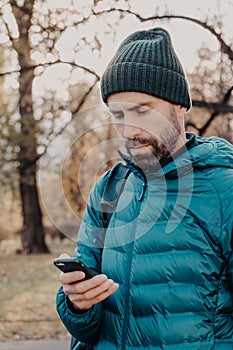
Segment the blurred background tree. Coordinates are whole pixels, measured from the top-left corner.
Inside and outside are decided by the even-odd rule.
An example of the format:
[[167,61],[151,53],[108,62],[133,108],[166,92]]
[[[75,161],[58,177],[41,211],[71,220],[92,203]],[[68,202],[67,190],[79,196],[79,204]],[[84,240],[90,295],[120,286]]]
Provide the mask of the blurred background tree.
[[[143,10],[139,0],[132,1],[102,0],[71,1],[35,0],[3,0],[0,22],[0,90],[2,98],[0,104],[0,156],[1,174],[2,208],[13,199],[16,206],[21,208],[21,219],[16,224],[21,227],[22,246],[21,251],[28,254],[49,251],[45,238],[45,212],[41,203],[38,188],[38,172],[39,160],[48,150],[48,144],[61,135],[72,120],[76,117],[78,112],[87,110],[100,102],[98,82],[104,67],[121,40],[119,32],[124,33],[123,37],[133,30],[161,25],[173,29],[182,22],[188,33],[185,38],[185,30],[180,34],[179,39],[185,47],[187,40],[192,40],[194,27],[198,27],[201,33],[209,33],[209,38],[215,42],[215,49],[211,48],[207,41],[199,40],[196,63],[188,73],[193,101],[193,108],[187,115],[187,129],[203,136],[218,135],[232,142],[233,138],[232,125],[233,108],[232,103],[233,76],[232,67],[233,56],[232,39],[226,32],[225,25],[226,14],[223,1],[215,1],[214,13],[209,11],[190,16],[173,7],[169,0],[158,6],[152,1],[148,0],[149,6]],[[79,115],[78,126],[84,133],[70,150],[70,156],[65,160],[63,168],[63,186],[67,199],[81,216],[86,202],[78,189],[77,172],[86,154],[104,139],[111,139],[115,137],[112,127],[97,128],[92,127],[98,118],[100,123],[105,123],[109,120],[107,115],[102,116],[92,112],[89,120],[84,113]],[[83,184],[87,193],[91,185],[89,175],[96,170],[96,161],[100,164],[99,174],[112,164],[112,152],[103,147],[101,154],[106,156],[102,160],[94,157],[93,164],[89,164],[87,183]],[[8,228],[9,232],[15,229],[13,222]],[[3,215],[0,226],[5,227]],[[63,215],[62,210],[57,213],[59,217]],[[104,159],[110,160],[110,165]],[[89,127],[90,131],[84,132]]]

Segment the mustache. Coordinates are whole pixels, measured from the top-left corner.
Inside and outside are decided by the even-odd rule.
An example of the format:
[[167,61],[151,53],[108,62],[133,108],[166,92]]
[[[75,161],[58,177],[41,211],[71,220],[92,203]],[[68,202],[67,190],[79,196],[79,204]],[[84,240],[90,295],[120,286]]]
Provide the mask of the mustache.
[[153,144],[155,143],[155,139],[153,138],[142,138],[138,137],[131,140],[126,140],[125,145],[126,148],[129,149],[127,148],[132,148],[136,147],[140,145],[149,144]]

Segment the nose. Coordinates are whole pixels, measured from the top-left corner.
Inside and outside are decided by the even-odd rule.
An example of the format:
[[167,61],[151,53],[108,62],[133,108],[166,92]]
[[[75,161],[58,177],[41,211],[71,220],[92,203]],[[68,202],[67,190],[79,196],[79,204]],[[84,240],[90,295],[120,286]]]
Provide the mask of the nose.
[[128,122],[125,122],[122,126],[122,133],[121,131],[122,136],[126,139],[133,139],[137,136],[139,135],[139,128],[136,126]]

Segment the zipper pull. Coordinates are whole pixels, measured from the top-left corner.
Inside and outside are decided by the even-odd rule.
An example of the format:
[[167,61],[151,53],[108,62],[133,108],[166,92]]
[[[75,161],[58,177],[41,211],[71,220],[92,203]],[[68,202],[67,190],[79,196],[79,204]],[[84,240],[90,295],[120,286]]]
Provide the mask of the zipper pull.
[[138,199],[140,202],[143,198],[146,190],[146,182],[144,181],[142,185],[142,189]]

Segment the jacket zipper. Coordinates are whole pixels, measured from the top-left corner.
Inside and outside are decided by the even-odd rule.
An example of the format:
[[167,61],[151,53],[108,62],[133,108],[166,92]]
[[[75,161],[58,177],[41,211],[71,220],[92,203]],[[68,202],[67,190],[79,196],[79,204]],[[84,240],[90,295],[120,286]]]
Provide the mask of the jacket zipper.
[[127,325],[129,317],[129,311],[130,289],[130,282],[131,270],[132,262],[133,256],[132,258],[134,246],[134,242],[132,242],[130,246],[128,251],[129,257],[127,262],[127,266],[126,275],[128,277],[127,280],[126,288],[125,307],[126,305],[125,309],[123,321],[122,337],[121,342],[121,350],[123,350],[125,349],[127,333]]
[[[122,337],[121,342],[121,350],[125,350],[126,346],[127,328],[127,322],[128,324],[130,309],[129,311],[130,291],[130,282],[132,263],[133,257],[133,253],[135,241],[135,239],[131,244],[128,250],[129,257],[127,261],[126,277],[127,276],[128,277],[126,287],[126,289],[125,306],[129,306],[127,307],[129,308],[125,307],[125,311],[123,321]],[[142,185],[142,190],[140,194],[139,193],[138,202],[140,203],[138,209],[138,215],[137,220],[138,222],[138,219],[140,215],[142,205],[142,201],[145,194],[146,188],[146,181],[144,181]],[[137,227],[137,221],[136,223],[135,227]],[[135,232],[136,234],[136,230],[135,228]]]

